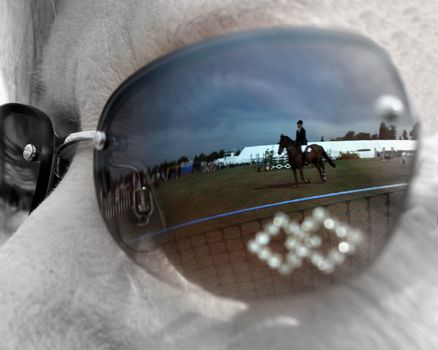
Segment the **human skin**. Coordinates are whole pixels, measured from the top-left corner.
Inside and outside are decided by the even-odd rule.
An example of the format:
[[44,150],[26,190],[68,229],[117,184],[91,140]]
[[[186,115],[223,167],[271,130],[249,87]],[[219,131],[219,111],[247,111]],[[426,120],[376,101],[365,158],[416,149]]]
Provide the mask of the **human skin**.
[[378,260],[362,273],[330,288],[251,304],[211,295],[192,285],[176,272],[160,252],[138,257],[136,263],[113,241],[99,213],[94,190],[91,145],[80,147],[66,177],[0,250],[0,349],[51,348],[83,349],[142,348],[220,348],[369,349],[433,349],[437,347],[438,277],[436,273],[438,239],[436,226],[438,189],[436,156],[432,153],[437,146],[438,123],[435,118],[438,108],[434,95],[436,90],[438,54],[435,30],[437,2],[420,7],[416,1],[366,2],[340,0],[328,1],[152,1],[70,0],[57,2],[57,17],[45,50],[40,76],[44,91],[37,105],[52,117],[57,131],[67,132],[72,125],[65,118],[81,123],[82,130],[95,130],[100,112],[110,95],[124,79],[148,62],[181,47],[226,33],[263,27],[304,25],[343,28],[367,35],[387,49],[400,70],[423,125],[424,140],[419,158],[420,165],[406,211],[393,237]]

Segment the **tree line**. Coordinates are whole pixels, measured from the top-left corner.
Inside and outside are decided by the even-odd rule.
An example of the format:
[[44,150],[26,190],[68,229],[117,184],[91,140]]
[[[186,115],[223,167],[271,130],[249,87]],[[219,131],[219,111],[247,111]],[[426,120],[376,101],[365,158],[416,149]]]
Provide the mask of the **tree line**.
[[[190,161],[189,157],[182,155],[178,160],[170,161],[164,160],[161,164],[157,165],[152,168],[148,168],[148,172],[153,173],[157,171],[165,172],[169,169],[176,168],[182,164]],[[221,149],[223,150],[215,151],[208,154],[200,153],[199,155],[195,155],[193,159],[193,163],[195,167],[199,164],[203,162],[209,163],[221,158],[225,157],[225,150]],[[235,154],[238,155],[239,151]]]
[[[372,133],[362,132],[348,131],[344,136],[331,139],[331,141],[358,140],[397,140],[397,133],[396,126],[392,125],[388,125],[384,122],[381,122],[379,128],[378,133],[370,134]],[[409,133],[404,129],[399,137],[400,140],[417,140],[418,138],[419,126],[417,122],[413,127],[409,132]],[[324,141],[324,137],[322,136],[320,141]]]

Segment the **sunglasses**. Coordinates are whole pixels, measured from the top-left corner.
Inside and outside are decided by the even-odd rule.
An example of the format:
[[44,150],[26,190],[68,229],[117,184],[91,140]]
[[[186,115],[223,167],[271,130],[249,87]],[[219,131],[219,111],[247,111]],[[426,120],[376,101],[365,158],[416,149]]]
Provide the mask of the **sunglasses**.
[[56,136],[48,116],[35,108],[18,104],[8,104],[0,107],[1,158],[0,165],[0,188],[3,212],[27,214],[39,205],[62,177],[69,162],[62,154],[78,141],[94,141],[94,176],[96,195],[102,217],[115,240],[131,254],[161,248],[175,267],[191,280],[216,293],[239,297],[259,297],[297,291],[335,280],[369,265],[388,240],[401,212],[413,171],[418,143],[418,125],[411,116],[408,100],[399,76],[388,55],[375,43],[359,35],[335,31],[304,29],[270,29],[229,35],[185,48],[150,63],[131,76],[113,93],[101,113],[97,130],[74,133],[65,138]]

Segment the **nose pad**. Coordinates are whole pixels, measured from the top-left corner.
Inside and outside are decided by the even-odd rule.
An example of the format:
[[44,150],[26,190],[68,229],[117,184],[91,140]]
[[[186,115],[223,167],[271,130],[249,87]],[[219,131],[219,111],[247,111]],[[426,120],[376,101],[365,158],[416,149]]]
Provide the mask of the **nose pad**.
[[134,195],[134,201],[133,210],[135,215],[137,219],[137,226],[144,226],[148,224],[152,215],[154,212],[154,200],[151,192],[145,185],[135,190]]

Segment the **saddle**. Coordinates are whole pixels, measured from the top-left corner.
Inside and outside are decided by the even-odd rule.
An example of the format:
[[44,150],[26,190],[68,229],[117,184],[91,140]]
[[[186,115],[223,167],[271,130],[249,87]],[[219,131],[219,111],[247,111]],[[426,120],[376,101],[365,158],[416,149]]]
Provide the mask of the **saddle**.
[[313,151],[312,150],[309,146],[306,145],[306,149],[305,147],[304,151],[302,151],[302,155],[304,163],[304,165],[307,165],[308,164],[306,154]]

